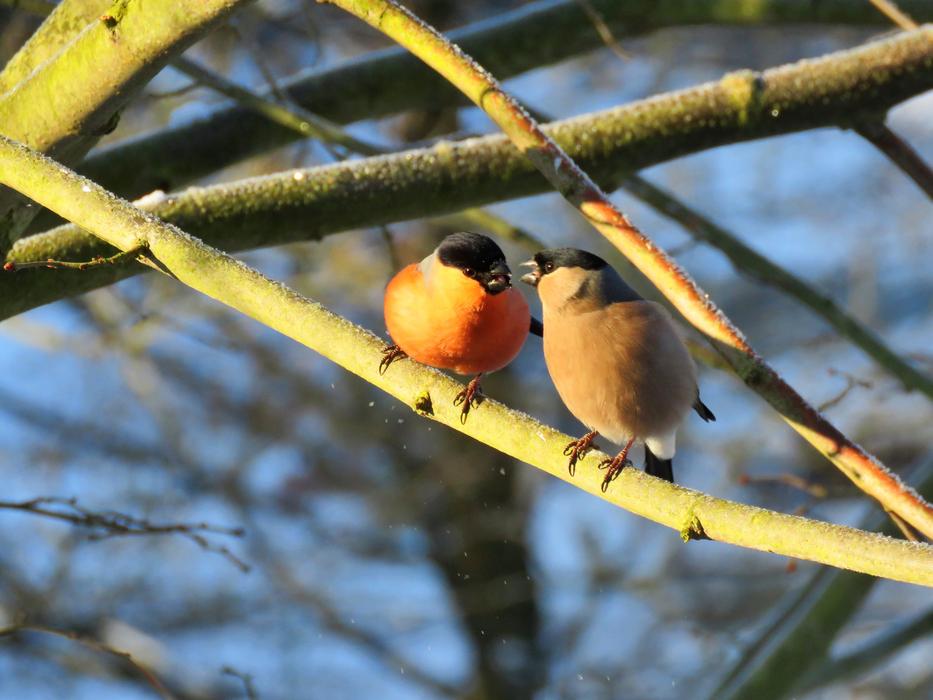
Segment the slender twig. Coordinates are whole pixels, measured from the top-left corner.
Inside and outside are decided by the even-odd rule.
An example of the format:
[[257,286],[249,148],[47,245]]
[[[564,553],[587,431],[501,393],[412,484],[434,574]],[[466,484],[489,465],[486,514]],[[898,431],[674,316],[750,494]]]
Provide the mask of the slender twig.
[[877,9],[899,27],[907,31],[913,30],[918,28],[918,24],[907,14],[900,9],[892,0],[869,0]]
[[[907,390],[919,390],[933,401],[933,378],[915,368],[887,346],[879,336],[839,306],[830,298],[787,269],[781,267],[742,242],[738,237],[679,201],[663,189],[638,176],[630,176],[621,181],[625,189],[657,210],[677,221],[694,237],[715,247],[726,255],[739,271],[780,289],[809,308],[825,320],[842,335],[855,344],[898,379]],[[824,405],[817,409],[821,412],[828,406]]]
[[242,672],[230,666],[223,666],[221,670],[224,675],[228,675],[238,679],[242,683],[244,692],[246,696],[247,700],[258,700],[258,693],[256,692],[252,674]]
[[[855,130],[883,153],[924,191],[933,200],[933,170],[912,147],[882,122],[864,122],[857,125]],[[870,0],[871,4],[903,30],[908,31],[916,30],[920,27],[908,14],[903,11],[891,0]]]
[[917,185],[929,198],[933,200],[933,168],[920,156],[918,152],[887,126],[880,122],[863,122],[854,127],[857,133],[872,144],[885,155],[910,178],[914,181]]
[[0,136],[0,181],[123,250],[147,245],[146,264],[304,344],[399,399],[422,416],[436,420],[517,459],[524,461],[614,504],[678,530],[685,540],[708,538],[933,587],[933,546],[914,544],[714,498],[629,469],[620,474],[616,487],[603,495],[598,464],[606,456],[595,450],[582,461],[575,477],[568,476],[562,450],[570,438],[490,399],[463,424],[452,400],[464,385],[437,371],[413,362],[400,363],[383,376],[378,370],[385,341],[180,230],[155,218],[39,153]]
[[83,262],[64,261],[49,259],[44,261],[22,262],[7,261],[3,266],[3,271],[12,272],[33,268],[63,269],[74,270],[86,270],[105,265],[115,265],[136,259],[145,249],[144,245],[136,248],[126,251],[121,251],[109,257],[98,256],[92,260]]
[[[264,96],[231,83],[224,78],[183,57],[173,62],[173,66],[208,87],[264,114],[281,125],[327,144],[340,145],[352,152],[370,156],[393,153],[392,149],[367,142],[351,136],[338,125],[295,105],[293,101],[285,99],[279,104]],[[513,225],[495,214],[478,208],[469,208],[448,217],[447,221],[458,226],[477,227],[514,241],[536,251],[543,247],[540,241],[523,229]],[[278,88],[271,73],[268,78],[275,87],[271,92],[287,97],[287,93]]]
[[620,43],[613,34],[612,29],[609,27],[601,13],[595,8],[590,0],[576,0],[584,11],[606,47],[614,53],[619,58],[626,61],[631,59],[631,55],[623,49]]
[[0,509],[21,511],[67,522],[94,531],[90,539],[99,539],[122,536],[179,535],[188,539],[206,551],[219,554],[246,573],[251,568],[226,547],[210,541],[203,535],[212,534],[234,537],[243,537],[244,529],[218,526],[207,523],[156,524],[144,519],[114,511],[92,511],[78,504],[76,498],[41,497],[22,501],[0,501]]
[[[933,539],[933,508],[876,459],[848,438],[818,413],[755,352],[742,333],[683,270],[644,234],[608,199],[596,183],[558,146],[498,83],[492,76],[438,32],[392,0],[328,0],[391,37],[445,77],[492,118],[516,146],[573,206],[659,289],[692,325],[708,336],[739,377],[777,410],[781,417],[864,491]],[[758,88],[749,84],[744,87],[751,92]]]
[[84,635],[76,631],[59,629],[43,625],[20,623],[0,628],[0,637],[11,637],[28,632],[44,634],[59,637],[78,643],[95,651],[113,656],[126,663],[135,671],[165,700],[171,700],[175,697],[158,678],[154,672],[138,661],[129,653],[110,646],[99,640]]
[[386,152],[386,148],[370,143],[352,136],[333,123],[297,106],[279,104],[272,100],[258,95],[231,82],[185,57],[179,57],[172,61],[172,66],[194,80],[262,114],[271,120],[305,136],[341,145],[356,152],[367,155],[378,155]]

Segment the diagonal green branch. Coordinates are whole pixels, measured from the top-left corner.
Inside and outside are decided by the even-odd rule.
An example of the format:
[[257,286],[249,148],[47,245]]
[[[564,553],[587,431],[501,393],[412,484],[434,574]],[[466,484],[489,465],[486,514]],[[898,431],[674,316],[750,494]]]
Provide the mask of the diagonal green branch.
[[[614,186],[621,175],[669,159],[731,142],[845,123],[860,114],[886,108],[933,87],[933,42],[921,31],[754,74],[729,74],[720,80],[549,125],[544,130],[597,180]],[[549,185],[505,137],[497,135],[375,158],[273,175],[174,194],[151,206],[156,214],[228,251],[314,239],[341,230],[455,212],[473,206],[546,191]],[[57,299],[85,292],[141,271],[137,264],[79,275],[43,270],[14,275],[0,275],[0,320]],[[70,226],[19,241],[7,259],[16,262],[52,259],[86,260],[115,252],[95,237]],[[736,91],[736,85],[757,84],[760,93]],[[158,170],[163,157],[155,154],[151,165]]]
[[[240,6],[254,0],[183,0],[167,3],[156,3],[139,0],[119,0],[108,12],[89,24],[61,49],[0,97],[0,126],[4,135],[51,154],[65,163],[78,162],[100,137],[115,126],[120,111],[134,94],[163,68],[171,57],[179,54]],[[36,213],[35,207],[27,207],[9,192],[0,192],[0,250],[7,250]]]
[[892,350],[871,330],[841,308],[830,298],[796,275],[772,262],[744,243],[739,238],[677,200],[662,189],[636,175],[622,180],[622,186],[629,192],[684,226],[695,239],[707,242],[725,254],[739,270],[780,289],[817,313],[842,335],[861,348],[879,364],[898,378],[907,390],[917,389],[933,400],[933,379],[911,365]]
[[[80,170],[92,179],[125,196],[136,197],[156,189],[172,190],[238,161],[297,140],[297,134],[239,105],[222,107],[208,115],[108,147],[91,156]],[[302,73],[281,83],[293,101],[338,124],[380,118],[406,110],[461,103],[464,99],[449,84],[404,50],[394,48],[369,54],[336,67]],[[577,0],[545,0],[451,32],[449,37],[500,79],[515,76],[603,46],[601,38]],[[589,0],[616,37],[633,36],[672,26],[713,24],[755,27],[774,23],[884,25],[884,18],[861,0],[817,2],[810,0],[719,0],[710,3],[693,0]],[[919,20],[933,20],[933,5],[927,0],[913,0],[905,5]],[[696,138],[705,138],[701,124],[707,121],[710,128],[720,123],[721,113],[701,112],[692,123]],[[626,138],[640,140],[652,124],[646,120]],[[796,102],[793,90],[784,90],[776,102]],[[682,132],[690,123],[667,124],[671,133]],[[860,91],[853,89],[847,99],[859,100]],[[824,108],[816,100],[810,108],[820,113]],[[685,103],[686,111],[675,116],[686,118],[692,112]],[[863,81],[860,88],[874,91],[871,84]],[[399,90],[397,81],[404,79],[405,90]],[[758,121],[753,107],[749,121]],[[884,69],[879,71],[879,80],[886,80]]]
[[[820,414],[756,353],[742,333],[667,253],[655,245],[607,198],[596,183],[556,144],[499,84],[492,76],[438,32],[392,0],[328,0],[385,33],[432,67],[481,107],[562,196],[652,282],[690,323],[706,335],[739,377],[774,408],[784,420],[845,474],[854,484],[927,537],[933,539],[933,507],[871,455],[847,437]],[[761,86],[740,80],[735,91],[753,99]],[[933,46],[933,27],[921,31],[926,44]]]
[[726,501],[656,479],[634,469],[625,470],[609,494],[601,494],[601,475],[596,467],[603,454],[590,454],[571,482],[561,450],[570,437],[489,399],[462,425],[452,399],[463,386],[439,371],[410,362],[397,363],[384,376],[377,371],[384,344],[379,338],[178,229],[143,212],[41,154],[0,137],[0,181],[127,251],[145,245],[144,263],[298,341],[405,403],[422,416],[438,421],[519,460],[524,461],[609,502],[679,531],[684,539],[707,538],[933,587],[933,546],[897,540],[849,528]]

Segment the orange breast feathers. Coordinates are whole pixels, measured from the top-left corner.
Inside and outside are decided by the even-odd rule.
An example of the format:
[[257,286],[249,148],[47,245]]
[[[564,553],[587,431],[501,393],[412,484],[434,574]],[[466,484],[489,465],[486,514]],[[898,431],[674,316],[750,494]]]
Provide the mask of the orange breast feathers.
[[529,331],[530,317],[528,305],[520,293],[511,287],[495,295],[489,294],[480,283],[465,276],[461,270],[443,265],[434,256],[425,276],[421,264],[411,264],[400,271],[390,282],[386,290],[384,302],[385,321],[392,340],[410,357],[427,365],[453,370],[461,374],[476,374],[498,370],[507,365],[519,352]]

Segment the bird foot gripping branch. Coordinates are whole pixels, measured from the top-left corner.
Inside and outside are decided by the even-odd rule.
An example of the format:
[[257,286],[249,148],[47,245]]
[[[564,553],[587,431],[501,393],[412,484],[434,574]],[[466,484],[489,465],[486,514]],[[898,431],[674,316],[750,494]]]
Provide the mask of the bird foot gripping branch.
[[635,440],[632,436],[628,441],[623,449],[614,458],[603,460],[598,467],[601,470],[607,470],[601,486],[601,491],[606,492],[611,482],[615,480],[627,466],[634,466],[632,462],[626,458]]
[[379,366],[379,374],[384,375],[388,368],[395,360],[409,357],[399,346],[392,344],[383,349],[383,357]]
[[571,442],[564,448],[563,452],[564,456],[568,456],[570,458],[568,462],[568,471],[571,476],[575,476],[575,467],[578,460],[584,457],[589,450],[593,447],[593,442],[598,435],[598,431],[592,431],[576,440]]

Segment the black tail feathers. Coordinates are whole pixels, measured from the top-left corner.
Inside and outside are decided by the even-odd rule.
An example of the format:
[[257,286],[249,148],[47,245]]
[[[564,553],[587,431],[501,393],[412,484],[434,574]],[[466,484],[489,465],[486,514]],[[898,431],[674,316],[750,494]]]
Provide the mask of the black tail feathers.
[[543,338],[543,323],[536,318],[532,316],[530,319],[530,323],[529,332],[532,334]]
[[693,407],[697,414],[706,422],[716,421],[716,418],[712,411],[700,400],[698,395]]
[[673,483],[672,459],[661,459],[654,455],[646,444],[645,449],[645,465],[644,470],[647,474],[661,478]]

